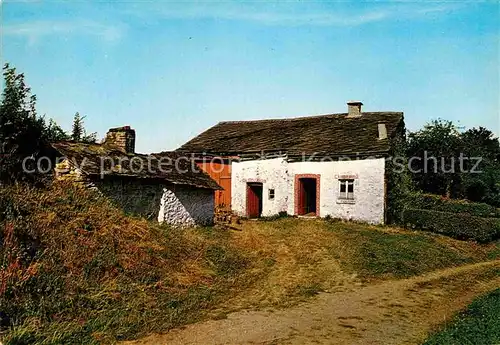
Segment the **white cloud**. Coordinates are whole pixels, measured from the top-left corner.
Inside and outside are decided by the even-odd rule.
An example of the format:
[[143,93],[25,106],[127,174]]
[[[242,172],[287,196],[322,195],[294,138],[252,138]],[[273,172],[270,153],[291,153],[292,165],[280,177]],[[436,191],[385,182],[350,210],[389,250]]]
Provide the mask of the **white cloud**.
[[463,5],[455,3],[436,3],[390,2],[359,4],[355,6],[351,3],[329,3],[313,2],[309,3],[297,2],[262,3],[206,2],[167,2],[159,3],[139,2],[124,10],[125,15],[140,16],[147,20],[164,19],[214,19],[256,22],[266,25],[278,25],[297,26],[304,25],[327,26],[354,26],[394,19],[409,19],[428,18],[430,14],[437,15],[455,10]]
[[[226,20],[256,22],[264,25],[289,26],[300,26],[304,25],[319,26],[353,27],[378,22],[399,19],[409,20],[422,18],[426,19],[451,12],[462,7],[464,4],[450,3],[417,3],[401,0],[397,2],[374,2],[355,6],[351,3],[293,2],[264,3],[252,2],[160,2],[136,2],[125,4],[118,9],[114,10],[113,14],[122,16],[122,22],[129,17],[139,17],[146,22],[152,22],[156,20],[175,19],[188,20],[205,19]],[[2,35],[26,37],[30,44],[39,42],[40,38],[45,36],[56,35],[64,37],[71,35],[90,35],[107,42],[117,42],[124,34],[125,26],[121,24],[110,24],[86,19],[58,20],[42,20],[20,23],[0,23]],[[36,0],[21,0],[25,1],[38,1]]]
[[49,21],[42,20],[23,23],[7,23],[2,25],[2,34],[6,36],[20,36],[27,37],[31,43],[36,42],[41,37],[51,35],[57,35],[61,36],[68,35],[91,35],[110,42],[117,41],[122,37],[123,31],[122,27],[107,25],[92,21],[81,20],[79,21]]

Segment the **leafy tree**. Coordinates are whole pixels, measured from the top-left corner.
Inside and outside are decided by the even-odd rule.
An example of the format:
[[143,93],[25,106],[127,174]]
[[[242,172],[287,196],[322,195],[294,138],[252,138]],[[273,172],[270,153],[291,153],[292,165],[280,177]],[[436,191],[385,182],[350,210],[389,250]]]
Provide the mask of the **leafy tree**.
[[460,183],[460,171],[458,158],[460,153],[461,145],[460,133],[452,122],[439,119],[426,124],[423,129],[408,135],[408,149],[407,153],[410,164],[413,180],[417,188],[430,193],[445,195],[451,198],[456,185]]
[[[49,160],[37,160],[43,156],[52,157],[53,153],[49,148],[48,143],[58,141],[71,139],[69,135],[52,119],[46,121],[44,117],[37,116],[36,109],[36,96],[31,94],[31,90],[25,83],[24,74],[17,74],[16,69],[7,64],[3,66],[4,88],[0,103],[0,183],[7,183],[20,180],[33,180],[40,176],[39,172],[48,170]],[[84,139],[90,138],[84,134]]]
[[[43,118],[37,116],[35,108],[36,102],[36,96],[32,95],[30,88],[26,85],[23,74],[17,74],[15,68],[10,67],[8,63],[3,66],[3,73],[5,85],[2,95],[0,106],[0,181],[8,182],[13,180],[26,178],[27,176],[23,169],[23,162],[28,157],[37,157],[42,150],[44,138],[45,122]],[[30,160],[25,166],[25,170],[32,169],[34,161]]]
[[437,120],[424,126],[424,128],[408,135],[408,146],[407,155],[411,163],[412,173],[412,179],[417,188],[425,192],[443,195],[454,198],[466,198],[472,201],[486,202],[500,207],[500,142],[491,131],[483,127],[470,129],[465,132],[460,133],[451,121]]
[[[463,173],[463,195],[473,201],[483,201],[500,207],[500,142],[491,131],[483,127],[470,129],[462,134],[462,150],[465,156],[469,158],[464,164],[465,169],[468,173]],[[476,163],[479,163],[475,168]]]

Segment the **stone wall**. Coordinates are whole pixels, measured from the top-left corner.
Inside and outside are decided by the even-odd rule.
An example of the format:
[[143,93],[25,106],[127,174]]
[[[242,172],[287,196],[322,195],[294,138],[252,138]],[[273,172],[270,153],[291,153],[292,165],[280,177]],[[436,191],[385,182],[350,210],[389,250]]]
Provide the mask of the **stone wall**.
[[[232,207],[234,212],[242,216],[246,216],[246,188],[248,182],[263,182],[263,216],[274,215],[284,211],[291,215],[296,214],[295,200],[296,182],[296,176],[319,176],[319,216],[323,217],[330,216],[336,218],[364,221],[370,223],[379,224],[384,222],[384,207],[385,195],[384,184],[385,162],[384,158],[345,161],[305,162],[289,162],[284,158],[277,158],[273,159],[233,162],[232,169]],[[354,200],[339,200],[339,179],[346,176],[354,178]],[[269,199],[269,189],[275,189],[275,196],[273,200]]]
[[199,225],[207,226],[213,224],[214,216],[214,191],[208,189],[194,188],[186,186],[173,185],[163,189],[163,194],[160,203],[160,208],[158,218],[159,223],[165,222],[174,226],[185,227]]
[[85,182],[85,178],[82,173],[80,169],[72,167],[68,159],[64,159],[61,161],[56,163],[54,171],[55,177],[58,180],[68,180],[74,182]]
[[146,181],[126,179],[100,179],[92,182],[102,194],[127,213],[141,216],[150,220],[156,220],[160,210],[160,203],[163,193],[163,186],[156,183],[149,183]]
[[200,225],[204,226],[213,224],[214,212],[214,190],[196,188],[191,186],[164,184],[155,184],[139,180],[134,180],[126,182],[118,180],[112,181],[102,180],[95,183],[100,192],[110,199],[127,213],[135,214],[151,220],[157,220],[161,223],[166,223],[174,226],[183,227],[195,226]]
[[[289,173],[291,177],[297,174],[317,174],[321,176],[320,187],[320,216],[324,217],[328,216],[350,220],[357,220],[375,224],[380,224],[384,223],[384,208],[385,192],[384,187],[385,161],[382,157],[377,159],[369,159],[345,161],[319,162],[295,162],[289,164]],[[354,181],[354,200],[339,200],[340,190],[339,178],[344,176],[353,177]],[[294,208],[291,203],[288,210],[290,214],[294,214]],[[294,189],[292,186],[288,193],[293,193]]]

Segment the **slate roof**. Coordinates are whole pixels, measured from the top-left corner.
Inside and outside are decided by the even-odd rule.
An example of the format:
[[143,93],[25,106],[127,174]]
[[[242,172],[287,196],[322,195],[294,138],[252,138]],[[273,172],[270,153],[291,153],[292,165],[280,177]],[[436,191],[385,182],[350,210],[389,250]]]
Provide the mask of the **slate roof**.
[[214,189],[217,190],[222,189],[210,176],[202,171],[192,164],[189,156],[178,152],[165,152],[161,155],[127,154],[112,146],[104,144],[88,144],[66,141],[52,144],[52,147],[62,155],[67,158],[72,165],[79,168],[86,176],[97,178],[102,176],[107,177],[124,177],[154,180],[158,182],[164,181],[168,183],[194,186],[200,188]]
[[403,126],[403,112],[364,112],[358,117],[347,117],[347,113],[285,119],[221,122],[202,133],[181,146],[178,151],[198,153],[207,153],[223,155],[238,154],[266,151],[279,151],[291,154],[310,154],[319,153],[339,155],[386,153],[390,150],[390,139],[378,139],[378,123],[386,124],[388,138],[392,137],[399,126]]

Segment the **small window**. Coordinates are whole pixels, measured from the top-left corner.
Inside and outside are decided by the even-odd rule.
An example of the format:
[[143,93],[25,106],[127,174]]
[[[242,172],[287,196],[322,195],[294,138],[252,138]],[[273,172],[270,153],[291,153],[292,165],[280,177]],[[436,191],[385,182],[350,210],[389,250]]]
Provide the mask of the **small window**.
[[272,200],[275,198],[275,190],[273,189],[269,189],[269,199]]
[[339,191],[340,191],[339,195],[339,199],[352,200],[354,200],[354,179],[342,179],[338,181],[340,185]]

